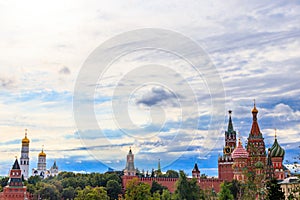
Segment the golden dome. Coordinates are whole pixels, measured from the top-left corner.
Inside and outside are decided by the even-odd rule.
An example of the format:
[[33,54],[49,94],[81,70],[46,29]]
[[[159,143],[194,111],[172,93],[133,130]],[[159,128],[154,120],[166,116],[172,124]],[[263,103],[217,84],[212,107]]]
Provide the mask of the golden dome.
[[22,139],[22,143],[26,143],[29,144],[30,142],[30,141],[27,137],[26,135],[25,138]]
[[42,148],[42,150],[39,154],[39,158],[41,156],[46,157],[46,155],[43,150]]
[[252,108],[252,113],[258,113],[258,111],[255,105],[253,109]]
[[27,129],[25,129],[25,136],[22,140],[22,143],[29,144],[30,142],[30,141],[27,137]]

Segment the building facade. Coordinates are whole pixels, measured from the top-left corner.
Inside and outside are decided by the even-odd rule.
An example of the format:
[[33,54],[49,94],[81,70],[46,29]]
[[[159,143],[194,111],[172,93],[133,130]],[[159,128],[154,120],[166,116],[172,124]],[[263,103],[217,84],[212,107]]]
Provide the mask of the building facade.
[[47,169],[46,154],[44,151],[43,147],[41,151],[38,155],[38,159],[37,168],[33,168],[32,171],[32,175],[35,176],[39,176],[44,179],[45,178],[52,176],[54,176],[58,175],[58,168],[56,164],[56,161],[54,161],[54,163],[50,169]]

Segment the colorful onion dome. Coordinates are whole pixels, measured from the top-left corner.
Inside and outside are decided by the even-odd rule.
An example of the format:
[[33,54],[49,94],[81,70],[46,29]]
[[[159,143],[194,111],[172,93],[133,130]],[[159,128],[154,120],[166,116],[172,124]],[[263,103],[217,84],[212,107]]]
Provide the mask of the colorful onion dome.
[[43,150],[42,148],[42,150],[39,154],[39,158],[40,156],[45,157],[46,157],[46,155]]
[[285,150],[279,145],[276,136],[275,139],[274,143],[270,149],[270,153],[271,157],[284,157],[285,153]]
[[248,153],[243,147],[241,142],[239,138],[238,145],[234,150],[232,153],[232,157],[233,159],[242,158],[248,158],[249,154]]

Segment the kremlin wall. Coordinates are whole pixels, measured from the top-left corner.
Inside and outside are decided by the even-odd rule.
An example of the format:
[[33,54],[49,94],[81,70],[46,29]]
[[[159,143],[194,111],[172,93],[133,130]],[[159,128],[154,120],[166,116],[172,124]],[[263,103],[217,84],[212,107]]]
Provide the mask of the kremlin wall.
[[[247,140],[247,144],[244,148],[240,139],[237,140],[237,135],[234,129],[232,119],[232,111],[229,111],[228,127],[224,135],[224,142],[223,155],[219,156],[218,161],[218,178],[202,178],[197,163],[195,163],[192,173],[192,178],[196,178],[201,189],[215,191],[217,194],[220,190],[220,184],[225,181],[231,181],[234,179],[244,183],[248,178],[253,181],[258,180],[257,184],[263,184],[263,182],[269,180],[274,177],[278,180],[282,180],[286,178],[289,172],[282,163],[285,155],[285,151],[280,145],[276,136],[276,131],[273,145],[266,151],[263,134],[261,133],[257,118],[258,110],[255,104],[252,110],[252,125]],[[10,178],[7,185],[0,195],[0,199],[4,200],[7,199],[31,199],[31,195],[26,192],[26,187],[22,184],[22,179],[27,180],[29,176],[29,147],[30,141],[27,137],[27,131],[26,129],[25,136],[22,140],[22,144],[20,161],[16,159],[9,174]],[[126,165],[122,179],[122,184],[123,190],[126,190],[126,186],[129,181],[135,178],[140,182],[146,183],[151,185],[153,180],[168,188],[170,192],[175,192],[175,184],[178,178],[150,177],[138,176],[134,161],[134,155],[131,148],[127,154]],[[32,175],[45,178],[58,175],[58,168],[55,161],[51,169],[46,169],[46,154],[42,148],[38,156],[38,161],[37,168],[32,169]]]

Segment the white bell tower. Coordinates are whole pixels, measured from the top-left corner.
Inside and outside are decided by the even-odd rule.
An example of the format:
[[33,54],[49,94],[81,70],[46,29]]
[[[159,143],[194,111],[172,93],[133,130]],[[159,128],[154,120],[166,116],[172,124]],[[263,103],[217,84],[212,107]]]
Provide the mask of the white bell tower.
[[21,156],[20,159],[20,166],[21,172],[25,180],[27,180],[29,175],[29,145],[30,141],[27,137],[27,129],[25,129],[25,136],[22,140]]

